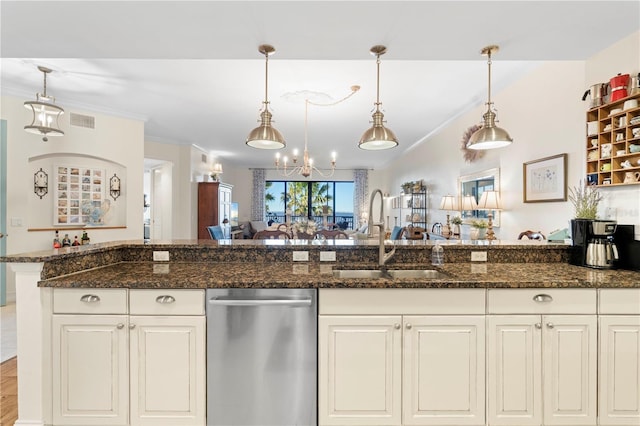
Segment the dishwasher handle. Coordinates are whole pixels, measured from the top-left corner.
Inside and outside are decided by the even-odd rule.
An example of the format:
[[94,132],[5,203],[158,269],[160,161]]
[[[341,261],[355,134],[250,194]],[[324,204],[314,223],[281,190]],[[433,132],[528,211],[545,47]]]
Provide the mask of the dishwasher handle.
[[251,298],[245,299],[236,299],[221,297],[209,298],[209,304],[220,306],[245,306],[249,307],[251,306],[255,307],[266,306],[279,306],[302,307],[308,307],[312,305],[312,298],[296,299],[285,298],[271,299],[258,299],[260,298],[252,299]]

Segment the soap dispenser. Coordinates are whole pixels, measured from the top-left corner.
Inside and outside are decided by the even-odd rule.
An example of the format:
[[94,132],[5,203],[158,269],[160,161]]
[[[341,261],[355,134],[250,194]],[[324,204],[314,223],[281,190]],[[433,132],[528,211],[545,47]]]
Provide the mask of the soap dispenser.
[[433,266],[443,266],[444,264],[444,251],[442,247],[440,246],[439,241],[438,243],[437,240],[435,245],[432,249],[431,256],[431,262]]

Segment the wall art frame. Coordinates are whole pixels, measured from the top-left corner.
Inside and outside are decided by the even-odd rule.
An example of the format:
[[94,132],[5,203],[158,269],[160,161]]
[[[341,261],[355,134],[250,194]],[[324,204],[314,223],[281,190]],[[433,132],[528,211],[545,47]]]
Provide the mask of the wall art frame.
[[567,200],[567,168],[568,154],[564,153],[547,157],[523,163],[523,203],[549,202],[561,202]]

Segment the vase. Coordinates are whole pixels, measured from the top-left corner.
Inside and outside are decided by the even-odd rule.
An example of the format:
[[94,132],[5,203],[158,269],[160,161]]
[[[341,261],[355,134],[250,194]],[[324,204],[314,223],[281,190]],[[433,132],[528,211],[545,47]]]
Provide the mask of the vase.
[[485,239],[486,235],[486,229],[484,228],[472,228],[470,232],[470,236],[471,240],[481,240]]

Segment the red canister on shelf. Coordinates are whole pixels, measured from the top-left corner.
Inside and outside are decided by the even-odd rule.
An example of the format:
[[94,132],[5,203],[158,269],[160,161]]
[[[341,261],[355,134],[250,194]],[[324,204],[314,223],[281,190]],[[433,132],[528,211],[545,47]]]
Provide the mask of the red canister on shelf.
[[610,102],[614,102],[620,99],[627,97],[628,95],[627,89],[629,84],[629,74],[618,74],[618,75],[610,79],[610,87],[611,93]]

